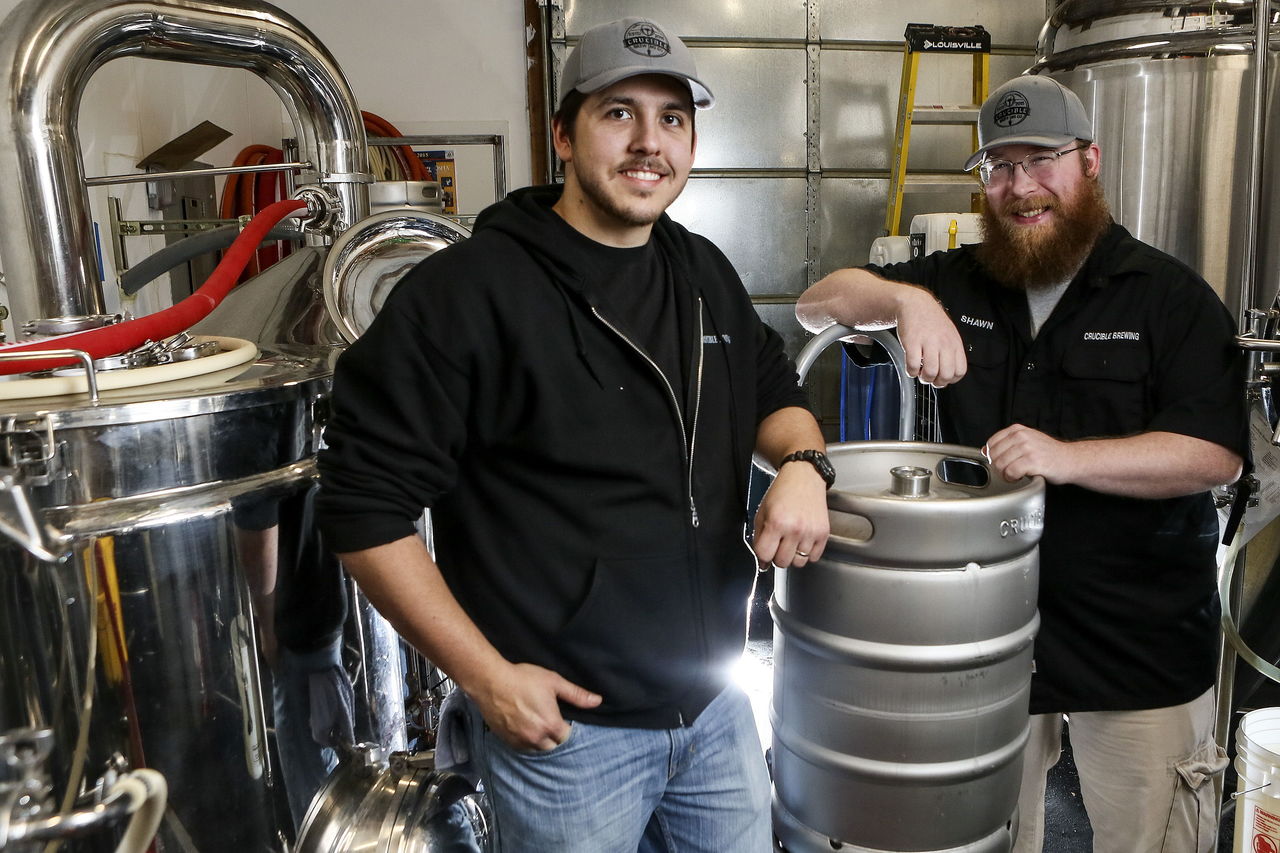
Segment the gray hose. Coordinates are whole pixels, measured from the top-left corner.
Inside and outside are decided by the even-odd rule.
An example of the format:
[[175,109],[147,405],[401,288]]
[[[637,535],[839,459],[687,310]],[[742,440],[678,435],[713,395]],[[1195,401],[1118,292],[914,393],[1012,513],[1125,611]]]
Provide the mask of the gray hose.
[[[126,295],[134,295],[147,284],[176,267],[204,254],[228,247],[242,231],[238,225],[227,225],[218,228],[197,233],[156,252],[129,269],[120,276],[120,287]],[[304,236],[301,231],[279,227],[269,231],[267,241],[288,240],[302,240]]]

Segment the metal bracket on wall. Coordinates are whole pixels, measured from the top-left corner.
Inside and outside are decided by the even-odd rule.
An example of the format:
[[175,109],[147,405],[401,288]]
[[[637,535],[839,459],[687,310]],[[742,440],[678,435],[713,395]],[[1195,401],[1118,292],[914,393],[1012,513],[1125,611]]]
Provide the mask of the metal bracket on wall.
[[117,197],[108,197],[109,237],[116,270],[121,273],[130,268],[125,238],[176,234],[187,235],[211,230],[228,225],[237,225],[243,229],[251,217],[244,216],[233,219],[128,220],[122,218],[121,199]]
[[233,219],[212,219],[154,220],[116,220],[117,233],[123,236],[149,236],[161,234],[189,234],[212,230],[227,225],[237,225],[243,227],[251,217],[244,216]]

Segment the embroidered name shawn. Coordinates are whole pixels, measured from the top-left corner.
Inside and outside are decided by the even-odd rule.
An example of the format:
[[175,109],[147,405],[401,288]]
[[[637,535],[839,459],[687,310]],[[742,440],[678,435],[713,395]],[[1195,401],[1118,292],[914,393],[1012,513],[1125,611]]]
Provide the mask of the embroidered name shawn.
[[962,314],[959,319],[963,323],[980,328],[990,330],[994,330],[994,322],[989,320],[978,319]]
[[1137,341],[1141,341],[1141,333],[1136,331],[1109,331],[1107,332],[1085,332],[1082,338],[1086,341],[1130,340]]

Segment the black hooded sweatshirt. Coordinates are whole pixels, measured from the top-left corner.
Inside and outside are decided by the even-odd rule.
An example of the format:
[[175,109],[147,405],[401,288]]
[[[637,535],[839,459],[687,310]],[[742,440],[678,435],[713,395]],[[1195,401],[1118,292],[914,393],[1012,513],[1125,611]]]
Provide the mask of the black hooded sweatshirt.
[[805,404],[779,336],[760,321],[734,269],[714,245],[663,216],[653,229],[654,244],[672,270],[684,373],[670,383],[600,293],[611,273],[566,235],[552,208],[560,187],[522,189],[480,214],[472,238],[433,254],[402,279],[369,329],[339,360],[321,470],[320,521],[329,545],[338,552],[366,549],[411,535],[423,507],[431,507],[437,562],[454,596],[505,658],[547,667],[604,697],[596,710],[562,706],[566,717],[600,724],[657,728],[689,724],[724,686],[742,645],[756,562],[744,540],[748,473],[758,423],[777,409]]

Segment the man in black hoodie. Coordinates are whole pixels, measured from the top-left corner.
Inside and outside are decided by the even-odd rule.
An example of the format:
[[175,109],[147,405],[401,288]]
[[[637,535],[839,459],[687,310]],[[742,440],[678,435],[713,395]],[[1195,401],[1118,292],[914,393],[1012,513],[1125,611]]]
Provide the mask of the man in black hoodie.
[[[329,542],[372,600],[405,637],[448,673],[465,693],[473,757],[484,778],[502,851],[770,851],[768,782],[749,702],[728,676],[743,648],[747,607],[757,566],[802,566],[820,556],[828,534],[825,492],[835,477],[778,335],[761,323],[734,269],[714,246],[664,215],[688,179],[695,149],[694,110],[713,104],[686,46],[651,21],[629,18],[590,29],[564,63],[553,144],[565,167],[565,185],[519,190],[481,214],[472,238],[429,257],[400,283],[369,330],[339,361],[322,468],[321,518]],[[752,546],[744,542],[748,471],[753,451],[779,471],[757,514]],[[424,505],[434,512],[435,560],[413,532]]]

